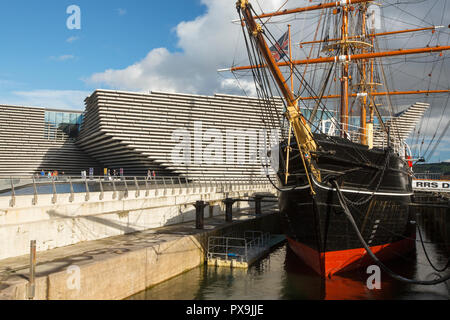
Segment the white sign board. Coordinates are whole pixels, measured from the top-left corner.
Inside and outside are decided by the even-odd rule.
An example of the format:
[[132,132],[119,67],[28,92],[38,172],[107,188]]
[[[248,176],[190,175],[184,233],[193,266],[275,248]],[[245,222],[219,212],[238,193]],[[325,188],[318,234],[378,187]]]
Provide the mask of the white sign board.
[[436,180],[413,180],[413,189],[419,191],[427,191],[446,192],[450,192],[450,181]]

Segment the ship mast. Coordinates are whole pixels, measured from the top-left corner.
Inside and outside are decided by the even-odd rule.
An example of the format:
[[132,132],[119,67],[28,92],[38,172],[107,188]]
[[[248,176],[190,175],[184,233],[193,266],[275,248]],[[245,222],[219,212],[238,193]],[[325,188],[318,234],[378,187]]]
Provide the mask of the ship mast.
[[[340,135],[346,138],[349,128],[349,97],[355,97],[360,100],[360,143],[369,147],[373,148],[373,132],[375,113],[383,126],[381,116],[373,99],[378,96],[417,94],[448,93],[450,90],[423,90],[407,91],[377,92],[375,87],[382,84],[375,83],[375,59],[380,58],[438,52],[450,50],[450,46],[440,46],[377,52],[373,51],[375,38],[381,36],[430,30],[434,33],[440,26],[375,33],[375,27],[367,29],[367,16],[369,5],[373,0],[345,0],[263,14],[253,16],[248,0],[239,0],[237,5],[243,16],[243,21],[254,38],[265,60],[265,64],[235,67],[218,71],[236,71],[260,68],[268,68],[272,74],[288,106],[287,117],[300,147],[304,147],[305,152],[315,152],[317,147],[312,137],[311,129],[306,122],[298,107],[298,100],[340,98]],[[330,8],[340,8],[333,12],[342,15],[341,36],[337,39],[318,40],[300,43],[300,46],[307,44],[332,42],[324,48],[339,53],[334,56],[322,57],[300,60],[290,60],[286,62],[275,62],[265,41],[261,26],[254,20]],[[307,65],[339,62],[341,65],[340,94],[320,97],[301,97],[295,98],[293,94],[293,68],[297,65]],[[355,5],[358,5],[361,24],[361,35],[349,35],[349,16],[355,9]],[[359,63],[359,82],[355,85],[357,92],[352,94],[349,89],[350,76],[349,69],[349,63]],[[279,67],[289,67],[291,72],[291,88],[289,89]],[[289,31],[289,43],[291,41]]]
[[[295,98],[276,62],[264,38],[262,27],[255,20],[251,10],[251,7],[247,0],[239,0],[236,5],[239,12],[241,12],[250,35],[254,40],[274,79],[279,88],[282,95],[286,102],[286,110],[285,115],[293,132],[297,142],[306,172],[308,172],[308,166],[317,180],[321,182],[320,172],[313,163],[309,155],[317,150],[317,145],[315,141],[310,127],[307,123],[298,106],[298,99]],[[312,188],[311,181],[309,181],[311,187],[311,191],[314,192]],[[289,155],[290,145],[287,147]],[[288,172],[286,172],[286,181],[288,177]],[[306,166],[306,161],[310,165]],[[310,179],[307,173],[308,180]]]
[[[349,62],[345,60],[342,64],[341,90],[340,113],[341,133],[340,131],[341,137],[345,138],[348,131],[348,113],[349,109],[348,107],[349,101],[348,97],[349,77]],[[341,30],[342,38],[341,47],[341,51],[346,57],[349,53],[348,35],[348,22],[349,14],[347,6],[342,6],[342,26]]]
[[[289,46],[289,61],[292,61],[292,48],[291,31],[291,26],[289,23],[288,28]],[[290,70],[291,90],[291,92],[294,92],[294,73],[293,66],[291,63]]]
[[[372,142],[373,140],[373,130],[367,130],[367,89],[370,89],[366,86],[367,80],[366,72],[367,64],[367,60],[362,60],[362,74],[361,79],[360,90],[363,94],[361,101],[360,121],[361,131],[360,142],[364,145],[368,145],[368,143],[371,148],[369,141]],[[366,37],[366,22],[367,4],[362,4],[360,12],[362,19],[362,26],[361,30],[364,41]],[[366,48],[364,45],[362,48],[363,53],[366,53]]]

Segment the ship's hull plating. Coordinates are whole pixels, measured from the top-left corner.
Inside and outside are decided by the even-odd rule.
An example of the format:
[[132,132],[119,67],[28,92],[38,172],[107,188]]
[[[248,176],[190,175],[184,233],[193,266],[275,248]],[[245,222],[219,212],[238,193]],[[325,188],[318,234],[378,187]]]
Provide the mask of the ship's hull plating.
[[[323,174],[321,182],[311,179],[311,185],[304,179],[299,179],[303,170],[300,166],[290,171],[296,179],[285,184],[280,194],[280,211],[282,215],[283,226],[290,246],[297,255],[308,265],[319,274],[325,276],[369,265],[374,263],[367,254],[346,216],[338,200],[337,192],[329,182],[330,178],[337,180],[346,199],[350,210],[363,237],[371,249],[382,261],[401,255],[415,247],[415,218],[410,208],[412,192],[410,175],[406,164],[398,155],[379,150],[369,150],[361,146],[348,143],[338,144],[334,143],[331,147],[336,151],[335,155],[318,158],[316,163],[323,172],[334,172],[327,177]],[[358,167],[344,160],[350,151],[360,156],[374,165]],[[312,195],[311,188],[316,194]]]

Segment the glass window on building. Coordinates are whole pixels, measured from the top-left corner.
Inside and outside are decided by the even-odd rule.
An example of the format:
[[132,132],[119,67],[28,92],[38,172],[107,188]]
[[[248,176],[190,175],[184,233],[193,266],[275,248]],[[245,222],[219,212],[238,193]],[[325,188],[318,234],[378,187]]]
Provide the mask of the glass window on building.
[[52,140],[63,140],[67,138],[74,138],[79,134],[80,127],[82,120],[82,114],[78,113],[57,111],[45,111],[45,138]]

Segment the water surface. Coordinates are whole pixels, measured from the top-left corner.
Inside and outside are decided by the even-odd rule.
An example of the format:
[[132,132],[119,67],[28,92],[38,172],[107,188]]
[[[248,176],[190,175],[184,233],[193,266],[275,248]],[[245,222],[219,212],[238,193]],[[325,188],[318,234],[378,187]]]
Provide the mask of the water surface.
[[[246,270],[202,266],[163,283],[155,286],[130,298],[130,299],[147,300],[322,300],[326,299],[337,300],[411,300],[450,300],[450,282],[429,286],[406,284],[393,279],[382,271],[381,278],[381,290],[369,290],[366,284],[369,275],[366,269],[362,269],[334,276],[330,279],[321,279],[292,252],[288,245],[284,244],[278,247],[268,255]],[[416,249],[408,255],[403,255],[386,263],[390,269],[407,278],[426,280],[432,280],[436,278],[435,272],[430,266],[419,241],[417,241]],[[448,238],[442,236],[436,229],[435,222],[428,219],[428,228],[423,228],[426,249],[433,263],[440,267],[444,266],[449,256],[448,247]]]

